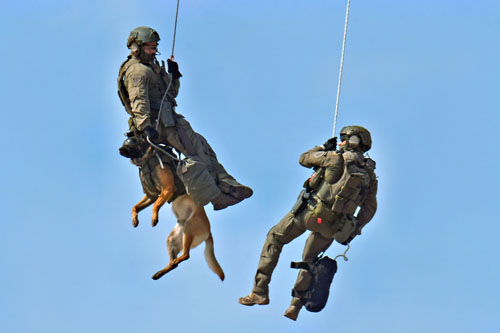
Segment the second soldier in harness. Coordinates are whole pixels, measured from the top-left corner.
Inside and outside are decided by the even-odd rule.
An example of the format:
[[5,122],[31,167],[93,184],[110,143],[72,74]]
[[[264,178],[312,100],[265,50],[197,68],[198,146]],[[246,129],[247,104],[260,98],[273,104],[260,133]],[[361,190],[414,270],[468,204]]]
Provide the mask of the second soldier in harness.
[[[370,158],[365,158],[364,153],[370,149],[372,144],[370,133],[362,126],[346,126],[340,132],[341,138],[340,149],[336,151],[336,138],[329,139],[324,146],[315,147],[300,156],[299,163],[306,168],[314,168],[315,172],[306,182],[296,204],[288,214],[268,232],[261,254],[251,293],[247,296],[239,298],[239,303],[247,306],[269,304],[269,285],[272,274],[277,264],[283,246],[301,235],[307,230],[311,231],[304,248],[302,260],[311,264],[320,253],[326,251],[334,240],[346,245],[356,236],[361,234],[361,230],[373,217],[377,208],[376,194],[377,190],[377,179],[375,173],[375,162]],[[300,270],[294,288],[294,295],[309,290],[312,275],[306,270]],[[290,306],[285,313],[286,317],[295,321],[303,305],[301,298],[293,297]]]

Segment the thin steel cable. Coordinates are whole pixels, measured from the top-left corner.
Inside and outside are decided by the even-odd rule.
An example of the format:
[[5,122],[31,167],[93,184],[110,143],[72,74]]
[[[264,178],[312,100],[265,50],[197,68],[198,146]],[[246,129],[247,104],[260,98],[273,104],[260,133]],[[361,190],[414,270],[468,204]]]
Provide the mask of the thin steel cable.
[[[160,107],[156,123],[155,129],[158,130],[161,113],[163,104],[169,90],[172,82],[173,80],[173,75],[169,74],[169,79],[170,79],[166,90],[165,91],[160,104]],[[177,0],[176,14],[175,19],[174,29],[173,40],[172,50],[170,59],[174,60],[174,52],[176,36],[176,30],[178,17],[179,3],[180,0]]]
[[174,59],[174,52],[176,36],[176,31],[178,15],[179,7],[179,0],[177,0],[177,4],[176,13],[174,29],[173,40],[172,50],[171,55],[171,59]]
[[[162,109],[162,107],[172,83],[173,79],[173,75],[167,73],[169,77],[169,82],[166,89],[164,93],[161,101],[159,110],[158,115],[156,121],[155,129],[158,130],[160,120]],[[172,106],[171,106],[172,108],[174,107]]]
[[345,23],[343,39],[342,51],[341,58],[339,76],[338,87],[336,101],[335,116],[334,120],[333,137],[335,136],[337,120],[338,112],[339,101],[341,86],[343,67],[346,40],[348,21],[350,4],[350,0],[348,0],[347,5]]
[[[168,75],[170,79],[168,82],[168,85],[166,90],[161,99],[160,107],[160,111],[158,111],[158,117],[156,120],[156,124],[155,129],[158,130],[158,125],[160,124],[160,120],[161,112],[163,105],[164,100],[165,102],[165,97],[167,97],[168,91],[169,90],[171,85],[174,78],[173,75],[170,74]],[[172,54],[170,55],[170,59],[174,60],[175,39],[175,35],[177,34],[177,17],[179,17],[179,0],[177,0],[177,7],[175,11],[174,37],[172,43]]]

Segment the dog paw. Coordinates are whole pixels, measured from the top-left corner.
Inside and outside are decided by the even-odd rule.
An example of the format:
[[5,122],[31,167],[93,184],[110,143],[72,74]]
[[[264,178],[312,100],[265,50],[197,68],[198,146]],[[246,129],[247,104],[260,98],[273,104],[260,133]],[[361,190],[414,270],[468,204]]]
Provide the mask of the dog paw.
[[151,224],[153,227],[157,227],[156,226],[158,223],[158,216],[154,216],[153,214],[153,217],[151,219]]
[[152,278],[153,280],[157,280],[163,276],[165,274],[161,271],[158,271],[158,272],[154,274]]
[[132,221],[132,225],[135,229],[139,224],[139,222],[138,218],[133,218]]

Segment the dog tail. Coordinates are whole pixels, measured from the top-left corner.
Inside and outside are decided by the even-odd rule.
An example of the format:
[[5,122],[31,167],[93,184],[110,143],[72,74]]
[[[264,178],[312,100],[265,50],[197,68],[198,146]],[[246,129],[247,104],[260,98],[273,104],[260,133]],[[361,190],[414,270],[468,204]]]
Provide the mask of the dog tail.
[[223,281],[225,277],[225,275],[215,256],[214,249],[214,245],[212,235],[210,235],[208,239],[205,242],[205,250],[204,252],[206,260],[210,269],[219,276],[222,282]]

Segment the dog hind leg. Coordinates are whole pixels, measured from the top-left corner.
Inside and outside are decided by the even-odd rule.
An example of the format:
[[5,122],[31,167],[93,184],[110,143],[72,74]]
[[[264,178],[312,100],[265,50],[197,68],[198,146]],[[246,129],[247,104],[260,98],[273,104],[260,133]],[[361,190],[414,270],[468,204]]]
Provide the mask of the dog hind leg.
[[181,256],[180,256],[172,261],[176,266],[181,262],[186,260],[189,259],[190,255],[190,250],[194,239],[192,235],[190,234],[185,234],[184,232],[183,241],[183,247]]
[[182,227],[178,224],[176,224],[171,232],[167,238],[167,249],[169,256],[169,258],[170,262],[177,258],[178,253],[180,252],[182,248],[183,236]]
[[167,249],[169,256],[169,264],[164,268],[155,273],[152,279],[156,280],[160,278],[164,275],[178,266],[178,262],[174,262],[183,245],[183,230],[182,225],[176,224],[171,232],[167,238]]

